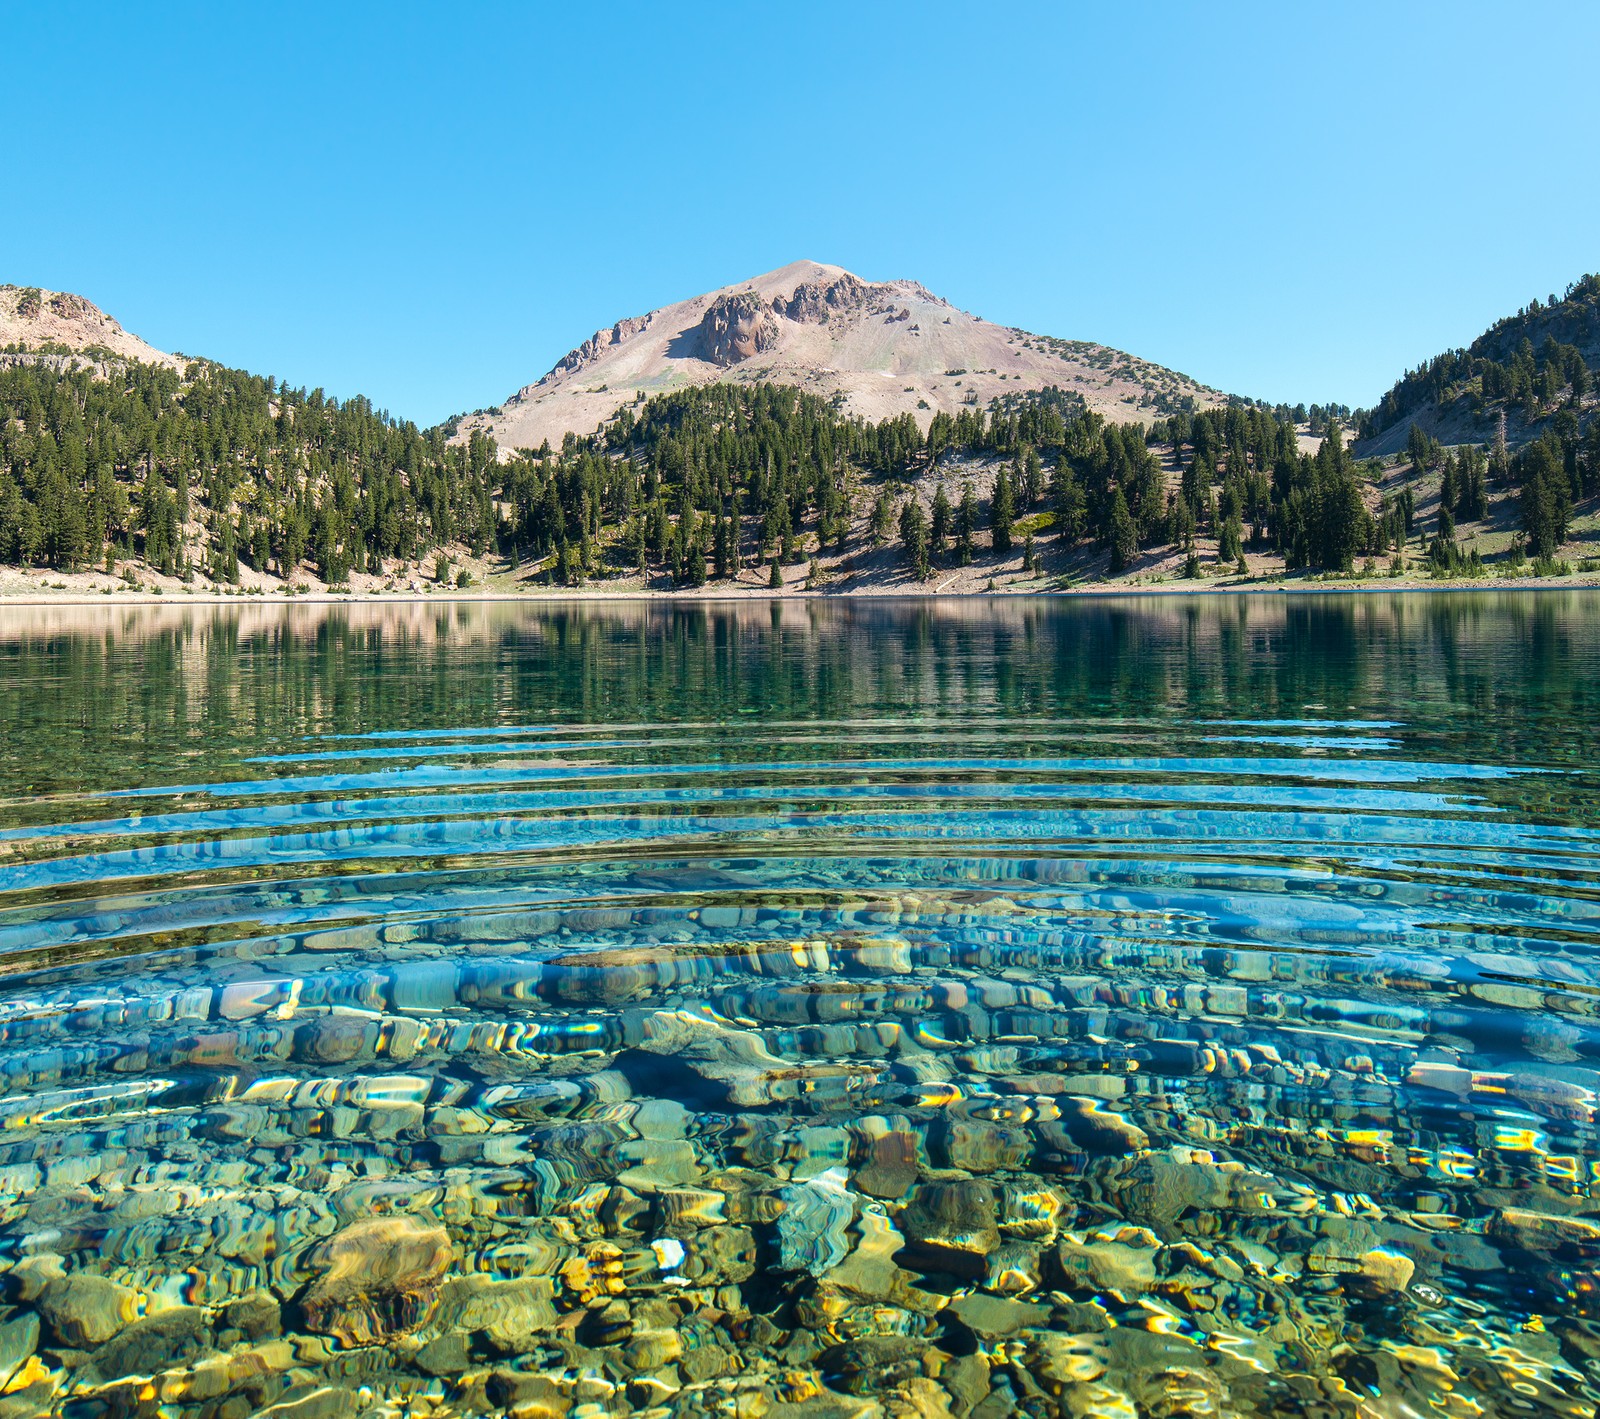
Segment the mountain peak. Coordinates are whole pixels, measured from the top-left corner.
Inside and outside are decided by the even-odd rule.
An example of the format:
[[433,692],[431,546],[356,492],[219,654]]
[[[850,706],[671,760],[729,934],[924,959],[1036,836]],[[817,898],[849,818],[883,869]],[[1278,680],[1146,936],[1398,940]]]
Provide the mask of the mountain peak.
[[124,358],[177,367],[177,358],[158,350],[126,330],[117,321],[82,296],[72,293],[6,284],[0,286],[0,348],[18,346],[27,351],[57,352],[62,349],[91,356],[107,353]]
[[590,435],[622,405],[678,388],[725,380],[790,384],[829,399],[846,411],[875,421],[911,413],[924,430],[937,412],[988,406],[991,401],[1052,387],[1077,395],[1091,408],[1124,421],[1219,403],[1224,396],[1183,376],[1092,342],[1058,340],[992,324],[958,309],[914,280],[869,281],[839,265],[802,260],[602,328],[496,410],[462,419],[457,437],[486,429],[506,448],[559,445],[566,434]]

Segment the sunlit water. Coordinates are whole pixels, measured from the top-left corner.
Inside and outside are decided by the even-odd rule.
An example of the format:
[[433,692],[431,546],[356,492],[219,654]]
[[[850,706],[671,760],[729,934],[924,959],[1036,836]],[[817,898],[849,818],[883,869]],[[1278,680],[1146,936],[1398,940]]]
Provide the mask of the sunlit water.
[[1545,594],[924,603],[0,610],[0,1416],[457,1414],[916,1415],[1590,1415],[1600,1394],[1600,1029],[1600,597]]

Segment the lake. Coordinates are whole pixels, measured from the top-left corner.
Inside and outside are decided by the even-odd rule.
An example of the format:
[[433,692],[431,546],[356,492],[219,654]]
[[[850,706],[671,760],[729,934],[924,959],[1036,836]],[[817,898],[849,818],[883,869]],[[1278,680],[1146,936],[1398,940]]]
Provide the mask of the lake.
[[1096,599],[13,607],[0,610],[0,1416],[681,1415],[766,1416],[1591,1415],[1600,1396],[1600,594],[1552,592]]

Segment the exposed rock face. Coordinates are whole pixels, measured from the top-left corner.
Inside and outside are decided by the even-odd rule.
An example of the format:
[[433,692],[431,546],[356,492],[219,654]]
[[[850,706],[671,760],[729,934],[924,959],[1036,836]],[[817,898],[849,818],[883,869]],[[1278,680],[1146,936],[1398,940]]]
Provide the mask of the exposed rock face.
[[649,314],[622,319],[608,330],[599,330],[581,345],[567,354],[535,385],[526,387],[523,393],[548,383],[560,376],[577,371],[596,360],[612,347],[618,345],[647,328],[651,320]]
[[707,309],[700,324],[700,344],[702,357],[724,368],[737,364],[774,347],[778,338],[778,325],[771,312],[754,292],[719,296]]
[[780,296],[774,298],[774,309],[793,321],[811,323],[825,323],[833,313],[852,312],[866,308],[875,289],[847,271],[831,282],[805,282],[798,285],[786,301]]
[[372,1344],[388,1335],[413,1329],[427,1318],[436,1301],[438,1286],[454,1255],[446,1228],[423,1225],[407,1215],[364,1218],[345,1226],[317,1248],[312,1264],[321,1272],[300,1301],[308,1329],[333,1336],[349,1346]]
[[122,328],[118,322],[106,315],[90,302],[78,295],[66,292],[52,293],[45,303],[51,312],[62,319],[101,322],[113,333],[120,333]]

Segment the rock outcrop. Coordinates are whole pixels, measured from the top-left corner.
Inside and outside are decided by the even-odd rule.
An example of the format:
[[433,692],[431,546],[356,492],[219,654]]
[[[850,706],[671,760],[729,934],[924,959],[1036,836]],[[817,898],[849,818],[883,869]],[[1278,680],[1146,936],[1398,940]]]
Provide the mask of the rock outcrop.
[[646,329],[652,320],[650,314],[623,319],[608,330],[599,330],[585,342],[562,358],[557,365],[534,385],[528,386],[520,393],[524,394],[561,376],[579,371],[600,357],[610,348],[619,345]]
[[55,355],[67,350],[100,361],[112,356],[177,367],[180,361],[125,330],[120,323],[79,294],[0,284],[0,351],[12,346],[21,351],[45,351]]
[[835,314],[864,310],[869,305],[874,288],[849,272],[844,272],[834,280],[805,282],[797,285],[786,301],[782,296],[774,298],[773,307],[791,321],[812,323],[825,323]]
[[699,335],[702,358],[725,368],[749,359],[774,347],[778,339],[778,325],[771,312],[754,291],[720,296],[711,303],[701,321]]

